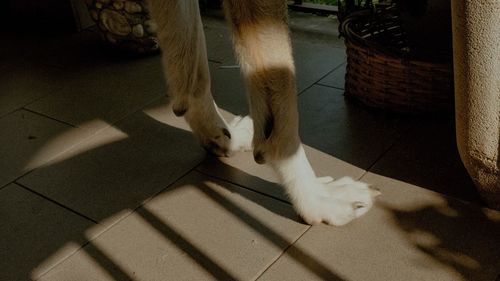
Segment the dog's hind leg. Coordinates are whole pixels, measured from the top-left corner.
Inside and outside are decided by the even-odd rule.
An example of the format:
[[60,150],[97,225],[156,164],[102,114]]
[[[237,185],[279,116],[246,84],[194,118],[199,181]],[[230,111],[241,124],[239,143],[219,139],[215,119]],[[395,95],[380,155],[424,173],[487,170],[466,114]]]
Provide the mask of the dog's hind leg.
[[227,19],[230,21],[236,50],[249,93],[251,115],[254,121],[254,157],[257,163],[269,163],[277,172],[295,208],[305,221],[312,224],[323,222],[335,225],[345,224],[369,210],[373,203],[373,197],[377,192],[370,189],[367,184],[345,178],[335,181],[330,178],[317,178],[307,159],[298,134],[298,115],[294,65],[292,55],[291,45],[286,22],[286,0],[227,0],[223,3]]
[[210,91],[210,79],[203,26],[199,12],[198,0],[148,0],[152,16],[158,26],[157,35],[162,52],[162,60],[168,86],[168,93],[171,99],[173,111],[178,116],[184,116],[196,137],[207,150],[219,156],[226,156],[233,150],[242,150],[251,149],[251,142],[253,130],[251,118],[238,119],[228,124],[220,114]]

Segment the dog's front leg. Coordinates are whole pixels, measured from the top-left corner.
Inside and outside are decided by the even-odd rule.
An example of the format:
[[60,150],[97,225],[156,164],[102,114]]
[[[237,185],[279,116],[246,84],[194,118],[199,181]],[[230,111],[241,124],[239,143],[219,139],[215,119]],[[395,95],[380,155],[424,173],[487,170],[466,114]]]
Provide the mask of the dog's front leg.
[[158,26],[157,35],[162,52],[162,59],[173,110],[177,116],[184,116],[194,134],[208,151],[220,156],[227,156],[231,151],[251,149],[251,142],[253,130],[252,120],[248,117],[244,118],[238,117],[228,124],[221,115],[213,99],[210,89],[210,78],[203,27],[199,11],[198,0],[148,0],[152,16]]
[[226,16],[231,23],[236,51],[249,92],[250,110],[254,123],[254,157],[257,163],[269,163],[277,172],[295,208],[305,221],[311,224],[324,222],[334,225],[343,225],[367,212],[373,204],[373,198],[376,192],[370,189],[367,184],[346,178],[335,181],[330,178],[317,178],[307,159],[298,134],[298,116],[294,66],[288,28],[286,24],[286,1],[278,0],[256,0],[250,1],[226,0],[224,4]]

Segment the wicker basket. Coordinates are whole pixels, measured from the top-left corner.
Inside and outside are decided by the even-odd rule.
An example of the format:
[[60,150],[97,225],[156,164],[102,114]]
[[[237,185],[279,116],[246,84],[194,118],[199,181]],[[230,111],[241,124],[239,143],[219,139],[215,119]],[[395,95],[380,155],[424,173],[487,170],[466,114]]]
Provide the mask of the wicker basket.
[[345,84],[345,93],[346,97],[354,98],[369,106],[401,113],[450,113],[453,109],[453,74],[451,54],[437,54],[431,50],[419,50],[411,45],[402,27],[397,6],[390,4],[378,6],[375,12],[369,11],[361,11],[355,12],[343,19],[340,29],[344,37],[347,50],[347,66]]

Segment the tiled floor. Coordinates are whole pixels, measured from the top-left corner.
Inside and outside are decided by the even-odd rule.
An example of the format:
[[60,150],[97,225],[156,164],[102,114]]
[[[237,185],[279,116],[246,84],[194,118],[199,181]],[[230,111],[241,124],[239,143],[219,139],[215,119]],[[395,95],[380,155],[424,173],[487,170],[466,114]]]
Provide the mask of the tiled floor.
[[[185,123],[173,115],[168,105],[159,57],[128,59],[115,55],[101,45],[92,30],[69,36],[8,36],[0,49],[0,280],[294,280],[494,280],[500,273],[500,213],[484,208],[458,157],[454,141],[453,118],[403,117],[374,111],[344,100],[342,87],[345,68],[345,54],[334,19],[295,13],[290,18],[298,78],[301,135],[312,164],[319,175],[351,176],[379,186],[383,193],[373,210],[360,219],[344,227],[307,226],[297,217],[271,171],[254,163],[249,153],[240,153],[229,159],[208,158],[191,136]],[[227,28],[219,17],[204,16],[215,97],[227,116],[248,113],[239,69],[223,67],[235,64]]]

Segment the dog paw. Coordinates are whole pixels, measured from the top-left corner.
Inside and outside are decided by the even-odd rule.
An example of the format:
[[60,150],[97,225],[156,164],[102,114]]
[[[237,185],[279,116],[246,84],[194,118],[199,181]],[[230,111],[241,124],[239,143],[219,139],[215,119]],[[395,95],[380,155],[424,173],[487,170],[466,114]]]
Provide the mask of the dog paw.
[[318,224],[322,222],[337,226],[344,225],[357,218],[365,214],[373,206],[374,198],[381,193],[377,190],[372,188],[366,183],[356,181],[348,177],[345,177],[335,181],[330,177],[317,178],[317,182],[312,184],[314,187],[314,191],[307,195],[307,198],[300,200],[296,200],[295,204],[297,210],[307,224]]
[[200,140],[202,145],[208,152],[220,157],[229,157],[233,152],[240,151],[248,151],[252,150],[253,126],[253,120],[248,116],[245,117],[237,116],[228,124],[219,121],[216,126],[210,130],[195,132]]
[[250,116],[240,117],[242,116],[236,116],[229,124],[229,128],[232,136],[230,144],[231,144],[230,151],[252,151],[252,142],[254,129],[253,126],[253,121]]
[[229,157],[231,153],[231,148],[230,150],[232,135],[229,129],[223,126],[221,127],[217,127],[205,133],[195,132],[199,139],[203,148],[208,152],[217,156],[222,157]]

